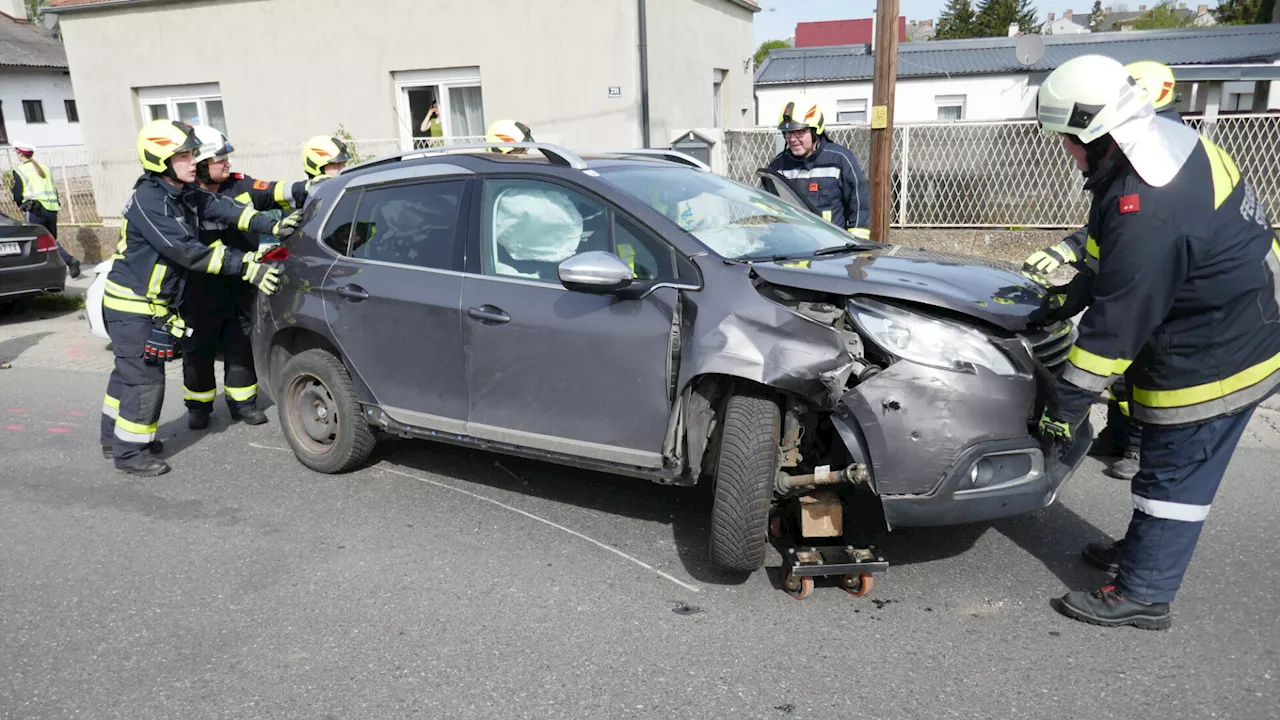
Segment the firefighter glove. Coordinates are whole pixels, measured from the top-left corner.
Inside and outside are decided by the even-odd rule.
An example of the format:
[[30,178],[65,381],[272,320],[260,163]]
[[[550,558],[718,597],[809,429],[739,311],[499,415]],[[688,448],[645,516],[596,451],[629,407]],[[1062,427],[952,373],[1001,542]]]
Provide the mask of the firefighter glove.
[[1027,272],[1036,273],[1044,275],[1051,274],[1064,264],[1075,262],[1077,259],[1074,252],[1064,241],[1058,244],[1033,253],[1024,261],[1023,270]]
[[155,324],[152,328],[143,349],[143,356],[145,360],[163,363],[173,359],[174,353],[173,336],[165,325]]
[[1066,422],[1052,419],[1046,410],[1039,422],[1039,433],[1057,442],[1066,443],[1072,441],[1072,430],[1070,424]]
[[316,176],[315,176],[305,182],[304,187],[305,191],[309,194],[313,191],[316,186],[330,178],[331,177],[325,174],[321,174]]
[[255,286],[263,293],[267,295],[273,294],[278,290],[282,273],[279,269],[260,263],[251,256],[246,255],[244,259],[244,270],[242,276],[244,280]]
[[282,239],[288,238],[296,232],[301,220],[301,211],[295,211],[278,222],[273,226],[271,234],[277,238]]

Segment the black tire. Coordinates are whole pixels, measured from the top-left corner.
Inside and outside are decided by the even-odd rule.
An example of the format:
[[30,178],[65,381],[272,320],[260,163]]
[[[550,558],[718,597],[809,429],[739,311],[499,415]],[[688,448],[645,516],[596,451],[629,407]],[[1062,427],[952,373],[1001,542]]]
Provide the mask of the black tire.
[[779,459],[781,412],[775,401],[764,397],[736,395],[730,397],[725,405],[715,477],[715,484],[711,523],[711,560],[718,566],[733,571],[748,573],[758,570],[763,564],[768,541],[769,514]]
[[358,467],[369,457],[376,443],[374,434],[365,420],[348,372],[340,359],[324,349],[310,349],[296,355],[285,365],[279,388],[278,416],[285,437],[300,462],[311,469],[328,474],[343,473]]

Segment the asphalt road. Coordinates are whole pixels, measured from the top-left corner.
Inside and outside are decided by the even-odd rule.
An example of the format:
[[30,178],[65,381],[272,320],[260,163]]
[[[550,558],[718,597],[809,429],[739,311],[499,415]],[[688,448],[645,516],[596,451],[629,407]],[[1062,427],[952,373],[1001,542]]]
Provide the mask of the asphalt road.
[[1167,633],[1095,628],[1068,620],[1050,610],[1048,599],[1107,579],[1077,560],[1082,543],[1123,531],[1129,511],[1127,484],[1104,477],[1091,459],[1053,508],[992,526],[895,533],[881,542],[892,567],[869,597],[856,599],[828,585],[799,603],[776,588],[776,573],[761,572],[740,583],[712,572],[705,559],[706,494],[427,444],[399,441],[382,445],[371,466],[343,477],[314,474],[293,460],[275,422],[260,428],[229,424],[221,402],[212,430],[199,436],[184,429],[179,385],[171,385],[162,430],[175,471],[161,478],[135,481],[115,472],[98,454],[97,425],[105,375],[15,367],[0,373],[0,717],[7,718],[633,718],[1274,718],[1280,716],[1280,507],[1276,415],[1261,414],[1230,468]]

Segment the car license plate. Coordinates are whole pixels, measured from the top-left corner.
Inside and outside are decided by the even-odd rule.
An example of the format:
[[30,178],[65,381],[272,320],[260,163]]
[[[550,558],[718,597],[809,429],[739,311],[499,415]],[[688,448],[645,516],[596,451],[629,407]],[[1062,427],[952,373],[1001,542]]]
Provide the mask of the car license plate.
[[16,242],[0,242],[0,257],[5,256],[17,255],[21,254],[20,244]]

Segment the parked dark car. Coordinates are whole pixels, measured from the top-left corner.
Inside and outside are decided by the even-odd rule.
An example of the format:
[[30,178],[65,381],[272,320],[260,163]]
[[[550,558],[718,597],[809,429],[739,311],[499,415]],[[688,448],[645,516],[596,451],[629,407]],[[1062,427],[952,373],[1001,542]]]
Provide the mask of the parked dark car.
[[1083,456],[1091,434],[1086,426],[1068,448],[1046,445],[1035,434],[1047,370],[1063,363],[1075,336],[1071,324],[1029,328],[1028,317],[1045,295],[1043,287],[1000,262],[862,242],[800,208],[799,203],[666,158],[622,152],[581,157],[559,148],[538,146],[526,156],[456,150],[413,153],[359,165],[320,186],[305,207],[301,232],[286,241],[285,288],[258,301],[253,339],[260,383],[278,404],[282,431],[301,463],[324,473],[343,472],[364,463],[375,443],[375,431],[483,448],[679,485],[714,482],[711,558],[725,568],[750,572],[763,564],[771,506],[821,488],[839,492],[848,503],[879,503],[890,527],[968,523],[1029,512],[1048,505]]
[[59,293],[65,291],[66,267],[57,250],[57,243],[44,227],[19,221],[0,213],[0,312],[6,312],[30,297],[46,293]]

